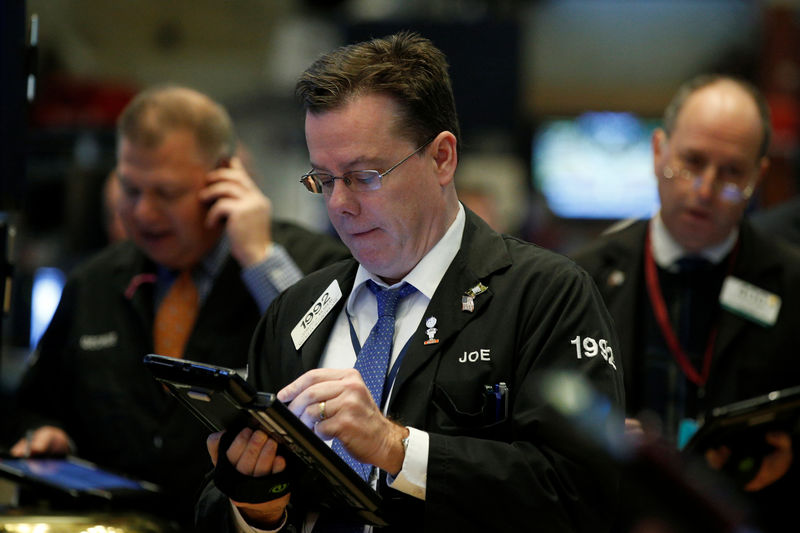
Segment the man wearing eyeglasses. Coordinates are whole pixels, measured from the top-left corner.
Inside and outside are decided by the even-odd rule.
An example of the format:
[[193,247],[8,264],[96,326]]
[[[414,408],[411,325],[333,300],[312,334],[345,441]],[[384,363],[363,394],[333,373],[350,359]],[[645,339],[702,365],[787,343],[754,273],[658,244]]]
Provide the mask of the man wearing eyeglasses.
[[[683,84],[665,111],[663,129],[655,130],[652,141],[655,174],[662,206],[651,220],[634,222],[608,233],[574,256],[594,278],[616,322],[624,362],[628,426],[633,433],[642,427],[682,447],[695,429],[697,417],[712,408],[800,384],[800,360],[797,355],[797,329],[800,312],[800,257],[792,250],[755,231],[743,217],[748,201],[767,172],[770,134],[769,111],[763,98],[751,84],[730,77],[702,75]],[[771,452],[760,469],[754,468],[743,489],[758,492],[776,483],[792,460],[791,441],[786,433],[763,434],[764,444]],[[718,467],[728,451],[708,456]]]
[[[445,57],[431,42],[415,34],[404,33],[344,47],[322,57],[301,76],[296,90],[306,110],[305,131],[312,169],[300,179],[311,193],[321,193],[331,222],[356,259],[322,270],[300,282],[272,304],[254,338],[250,376],[257,389],[273,392],[330,446],[383,497],[387,531],[588,531],[607,531],[613,514],[618,476],[614,467],[565,429],[540,394],[556,368],[584,378],[616,408],[622,403],[621,368],[614,357],[616,338],[597,291],[586,274],[565,258],[514,238],[497,234],[458,201],[454,187],[459,129]],[[217,531],[235,526],[242,530],[365,531],[365,524],[341,505],[330,509],[326,485],[307,483],[308,473],[276,452],[276,443],[261,431],[243,430],[221,450],[219,433],[209,438],[211,458],[227,460],[244,479],[261,479],[273,487],[272,476],[288,471],[293,475],[288,491],[267,502],[267,490],[248,494],[238,489],[246,484],[225,482],[227,498],[211,485],[198,506],[202,530]],[[610,423],[606,402],[596,421],[622,436],[622,422]],[[387,318],[393,333],[381,336]]]

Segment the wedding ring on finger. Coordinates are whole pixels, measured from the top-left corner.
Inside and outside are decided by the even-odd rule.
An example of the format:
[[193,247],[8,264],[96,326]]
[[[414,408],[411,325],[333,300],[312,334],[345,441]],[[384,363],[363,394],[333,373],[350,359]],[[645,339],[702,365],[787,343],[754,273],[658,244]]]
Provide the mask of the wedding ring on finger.
[[325,419],[326,417],[326,403],[325,401],[321,401],[320,403],[319,401],[319,420],[321,421]]

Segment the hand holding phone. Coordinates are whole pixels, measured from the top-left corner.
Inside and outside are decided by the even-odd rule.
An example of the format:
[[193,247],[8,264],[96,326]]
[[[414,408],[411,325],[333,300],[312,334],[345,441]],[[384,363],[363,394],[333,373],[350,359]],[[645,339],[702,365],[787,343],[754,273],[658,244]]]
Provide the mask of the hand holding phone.
[[272,207],[270,201],[261,191],[246,170],[240,158],[233,157],[229,159],[221,159],[217,167],[208,174],[208,184],[200,193],[201,201],[207,202],[209,206],[206,222],[209,227],[221,226],[227,233],[231,242],[231,253],[244,268],[261,261],[265,259],[272,241],[270,224]]

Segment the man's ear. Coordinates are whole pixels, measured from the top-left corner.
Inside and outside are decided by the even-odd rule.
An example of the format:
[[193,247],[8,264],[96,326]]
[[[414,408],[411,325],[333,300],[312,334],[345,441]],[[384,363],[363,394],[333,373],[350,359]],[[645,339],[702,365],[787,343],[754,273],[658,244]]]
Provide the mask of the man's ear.
[[770,165],[770,161],[769,157],[765,156],[760,159],[757,179],[754,185],[754,188],[759,186],[766,176]]
[[662,161],[665,156],[667,139],[666,131],[661,128],[656,128],[653,132],[651,139],[651,143],[653,156],[653,169],[654,175],[659,176],[660,174],[660,169],[663,165]]
[[438,177],[439,183],[442,186],[452,183],[454,174],[458,163],[457,142],[455,135],[448,131],[443,131],[437,135],[431,143],[431,150],[436,173]]

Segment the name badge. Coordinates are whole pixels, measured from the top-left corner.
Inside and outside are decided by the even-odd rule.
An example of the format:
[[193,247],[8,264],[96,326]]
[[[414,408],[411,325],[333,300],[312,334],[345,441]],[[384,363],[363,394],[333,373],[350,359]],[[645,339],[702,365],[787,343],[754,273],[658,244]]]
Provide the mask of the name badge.
[[341,298],[342,294],[338,280],[334,280],[325,290],[323,293],[309,309],[291,332],[291,336],[294,343],[295,349],[299,349]]
[[109,332],[95,335],[82,335],[79,339],[79,345],[82,350],[89,351],[97,351],[115,347],[118,342],[118,334],[114,330]]
[[781,298],[777,295],[733,276],[729,276],[724,280],[719,300],[723,308],[744,318],[763,326],[773,326],[777,319],[781,305]]

